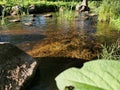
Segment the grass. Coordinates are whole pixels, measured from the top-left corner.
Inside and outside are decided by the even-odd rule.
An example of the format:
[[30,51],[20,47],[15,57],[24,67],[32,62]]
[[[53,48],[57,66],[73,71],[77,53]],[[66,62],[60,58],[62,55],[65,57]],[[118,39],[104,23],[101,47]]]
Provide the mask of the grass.
[[[91,60],[97,58],[97,55],[102,51],[98,49],[102,48],[98,46],[99,44],[97,43],[96,45],[96,41],[90,41],[92,40],[88,38],[92,37],[84,33],[78,33],[77,31],[73,30],[69,30],[68,32],[64,32],[60,30],[57,30],[53,32],[49,31],[45,33],[48,35],[46,39],[45,39],[41,42],[34,45],[33,49],[27,52],[29,54],[34,57],[67,57],[80,59]],[[23,49],[23,47],[19,47]]]
[[103,0],[101,4],[100,5],[100,6],[97,10],[99,15],[98,18],[98,20],[103,22],[107,22],[115,28],[119,30],[120,30],[120,25],[119,27],[120,23],[120,20],[119,22],[120,18],[120,1],[116,0]]
[[104,44],[106,45],[102,45],[103,48],[102,53],[101,55],[103,59],[110,60],[120,60],[120,40],[119,38],[116,42],[110,45]]
[[[5,23],[5,16],[10,14],[10,10],[12,6],[18,5],[22,7],[23,7],[22,12],[20,13],[23,13],[27,15],[28,13],[28,11],[29,5],[34,4],[35,4],[36,10],[35,8],[34,13],[36,13],[37,15],[37,13],[52,12],[59,11],[59,8],[62,6],[66,8],[65,12],[64,17],[71,18],[71,11],[69,14],[68,10],[70,10],[70,11],[76,7],[74,6],[78,3],[76,2],[70,1],[70,2],[56,1],[58,2],[48,1],[39,1],[37,0],[36,2],[32,0],[26,1],[28,0],[3,0],[5,1],[0,1],[0,5],[2,5],[3,7],[3,5],[7,7],[5,8],[0,12],[2,13],[1,18],[1,25],[4,25]],[[24,14],[22,14],[20,14],[22,15]]]
[[120,17],[116,19],[113,18],[113,20],[112,18],[110,22],[111,28],[114,27],[114,29],[119,30],[120,32]]
[[93,11],[97,11],[97,8],[100,6],[101,2],[102,1],[88,1],[88,4],[92,12]]
[[[74,9],[75,9],[75,5],[79,2],[75,1],[77,0],[73,1],[75,0],[64,1],[66,0],[62,1],[57,0],[54,2],[55,1],[37,0],[36,1],[30,0],[2,0],[4,1],[0,1],[0,5],[6,5],[6,8],[5,13],[6,11],[9,15],[10,11],[9,13],[11,7],[15,5],[19,5],[23,7],[24,8],[26,8],[22,11],[25,12],[27,15],[27,11],[30,4],[35,4],[36,6],[36,8],[35,13],[39,13],[50,12],[58,11],[61,6],[63,6],[67,9],[64,16],[65,17],[71,18],[74,15],[70,15],[72,14],[67,12],[70,10],[70,11]],[[92,12],[97,12],[98,14],[98,20],[101,21],[108,22],[113,28],[114,26],[114,29],[120,30],[120,15],[119,17],[120,13],[120,1],[116,0],[111,0],[95,1],[91,1],[91,0],[88,2],[89,6],[90,7]],[[3,19],[2,22],[4,21]]]
[[5,17],[4,19],[5,15],[5,7],[2,12],[1,24],[2,25],[6,24],[5,23],[5,19],[4,21]]
[[27,10],[29,6],[29,5],[34,4],[35,4],[36,8],[35,13],[39,13],[50,12],[58,11],[61,6],[63,6],[68,9],[70,10],[71,9],[75,9],[75,4],[76,6],[77,2],[71,1],[67,2],[61,1],[52,2],[54,1],[35,1],[37,2],[30,0],[32,1],[28,0],[30,1],[25,0],[27,1],[23,0],[18,0],[20,1],[16,0],[15,1],[14,3],[14,0],[8,0],[7,2],[5,1],[0,1],[0,5],[6,5],[6,12],[9,13],[11,12],[9,12],[11,7],[17,5],[18,5],[24,8],[25,9],[22,9],[26,11],[22,11],[27,13]]

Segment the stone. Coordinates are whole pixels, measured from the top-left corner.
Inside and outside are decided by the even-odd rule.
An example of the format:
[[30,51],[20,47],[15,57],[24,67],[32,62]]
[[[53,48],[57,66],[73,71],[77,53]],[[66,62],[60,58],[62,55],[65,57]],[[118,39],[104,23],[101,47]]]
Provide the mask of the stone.
[[18,19],[11,19],[13,20],[9,20],[9,22],[20,22],[22,20]]
[[88,0],[83,0],[80,6],[79,2],[76,6],[76,11],[82,12],[89,11],[90,11],[90,8],[88,6]]
[[77,4],[75,10],[78,11],[80,10],[81,5],[79,4]]
[[27,22],[23,24],[27,26],[32,26],[33,25],[32,22]]
[[35,60],[30,56],[26,54],[26,53],[15,46],[7,42],[1,42],[0,45],[0,90],[20,90],[24,88],[32,79],[32,78],[34,75],[37,67],[37,63],[36,60]]
[[36,6],[34,5],[36,4],[31,4],[29,7],[29,13],[31,14],[35,13]]
[[22,10],[22,7],[18,5],[14,6],[13,6],[10,11],[11,15],[13,16],[19,14],[21,14]]
[[45,13],[44,17],[50,17],[54,16],[50,13],[46,14]]

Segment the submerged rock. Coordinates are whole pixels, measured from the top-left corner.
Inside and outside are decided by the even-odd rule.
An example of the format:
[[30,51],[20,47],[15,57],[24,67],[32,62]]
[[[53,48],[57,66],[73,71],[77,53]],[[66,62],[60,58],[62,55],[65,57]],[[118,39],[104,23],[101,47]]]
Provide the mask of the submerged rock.
[[0,90],[21,90],[25,85],[29,83],[31,79],[35,72],[35,70],[37,66],[37,62],[31,57],[21,50],[15,46],[9,43],[0,43]]
[[32,26],[33,25],[32,22],[27,22],[23,24],[27,26]]

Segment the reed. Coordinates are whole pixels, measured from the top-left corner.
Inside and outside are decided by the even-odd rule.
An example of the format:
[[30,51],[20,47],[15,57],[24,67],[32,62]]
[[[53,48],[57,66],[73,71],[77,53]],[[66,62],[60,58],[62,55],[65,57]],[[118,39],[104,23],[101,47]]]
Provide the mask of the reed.
[[[42,8],[44,12],[44,8],[47,8],[48,7],[49,10],[49,7],[53,7],[56,8],[57,7],[57,10],[59,10],[59,8],[60,6],[65,6],[69,8],[75,8],[75,6],[77,2],[73,2],[74,0],[73,1],[56,1],[55,3],[54,1],[46,1],[46,0],[36,0],[35,2],[34,0],[9,0],[7,2],[6,1],[0,1],[0,5],[6,4],[6,6],[12,7],[12,6],[19,5],[22,6],[22,7],[27,8],[30,4],[35,4],[37,7]],[[43,8],[44,7],[44,8]]]
[[115,28],[120,29],[120,28],[119,24],[120,26],[120,20],[119,22],[120,18],[120,1],[118,0],[103,0],[101,4],[100,5],[100,6],[97,10],[99,15],[98,18],[98,20],[104,22],[102,21],[106,22],[110,23],[108,24],[114,25]]
[[110,23],[111,29],[113,26],[113,29],[120,31],[120,17],[116,19],[113,19],[115,18],[111,19]]
[[3,6],[2,14],[1,18],[2,16],[1,21],[1,25],[5,25],[6,24],[5,21],[5,12],[6,6]]

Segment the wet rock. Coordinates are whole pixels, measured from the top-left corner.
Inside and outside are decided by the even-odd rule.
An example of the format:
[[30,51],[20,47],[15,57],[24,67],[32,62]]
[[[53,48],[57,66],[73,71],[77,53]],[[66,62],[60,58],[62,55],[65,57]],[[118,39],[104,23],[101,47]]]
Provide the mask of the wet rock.
[[35,13],[36,6],[34,5],[36,4],[31,4],[29,7],[29,13],[31,14]]
[[36,15],[35,14],[31,14],[28,16],[32,17],[36,17]]
[[83,0],[83,1],[80,6],[79,2],[78,4],[77,4],[75,9],[77,9],[75,10],[81,12],[90,11],[90,8],[88,6],[88,0]]
[[25,22],[24,25],[27,26],[32,26],[33,25],[32,22]]
[[90,11],[90,8],[87,6],[81,5],[80,10],[80,12]]
[[81,6],[80,4],[77,4],[75,8],[76,11],[79,11]]
[[13,20],[9,20],[9,22],[20,22],[20,19],[11,19]]
[[50,17],[54,16],[50,13],[46,14],[45,13],[44,17]]
[[22,10],[22,7],[18,5],[12,7],[10,12],[12,16],[19,14],[21,14]]
[[31,57],[21,50],[15,46],[9,43],[2,43],[1,41],[0,46],[0,90],[19,90],[23,89],[23,87],[29,83],[32,78],[33,74],[34,75],[36,67],[37,67],[37,62]]
[[35,16],[35,14],[31,14],[30,16],[29,14],[29,20],[31,21],[35,21],[36,14]]

